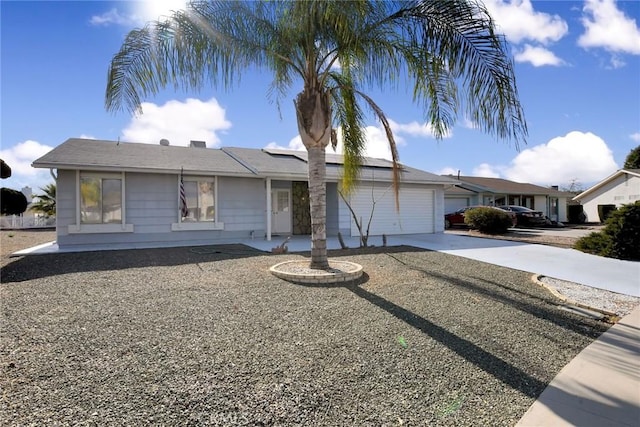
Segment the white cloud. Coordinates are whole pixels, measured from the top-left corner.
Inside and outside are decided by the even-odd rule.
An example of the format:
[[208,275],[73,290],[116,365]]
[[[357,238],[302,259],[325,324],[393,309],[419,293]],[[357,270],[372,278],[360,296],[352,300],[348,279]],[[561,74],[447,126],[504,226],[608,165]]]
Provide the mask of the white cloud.
[[534,10],[530,0],[513,0],[509,1],[501,0],[485,0],[485,4],[491,15],[494,19],[499,31],[503,33],[508,40],[513,43],[520,43],[527,40],[545,44],[558,41],[568,33],[568,25],[560,16],[539,12]]
[[637,142],[640,142],[640,132],[636,132],[630,135],[629,136],[631,139]]
[[[410,122],[402,124],[389,119],[389,124],[394,134],[394,136],[398,135],[398,139],[401,140],[400,135],[408,135],[414,137],[418,137],[435,138],[434,130],[431,124],[425,123],[419,123],[415,121]],[[443,136],[448,139],[453,134],[449,133]]]
[[125,26],[133,26],[138,25],[141,21],[141,19],[132,14],[125,14],[120,11],[119,12],[117,8],[113,8],[108,11],[100,15],[95,15],[91,17],[89,21],[91,25],[98,26],[120,25]]
[[274,142],[269,143],[265,148],[274,149],[284,149],[302,151],[306,150],[300,136],[297,136],[290,140],[289,144],[285,147],[286,146],[281,146]]
[[25,186],[29,186],[35,190],[53,181],[48,169],[37,169],[32,167],[31,163],[54,148],[32,140],[27,140],[6,149],[0,150],[0,157],[11,167],[12,173],[11,178],[1,180],[1,186],[19,190]]
[[583,10],[584,14],[581,20],[586,31],[578,38],[578,45],[584,48],[603,48],[607,51],[640,55],[640,30],[636,21],[625,15],[622,11],[618,9],[614,0],[586,0]]
[[465,116],[463,119],[462,124],[461,124],[464,128],[471,129],[480,129],[480,128],[479,124],[473,121],[467,117]]
[[473,172],[473,176],[481,177],[494,178],[499,178],[500,174],[499,170],[503,168],[497,166],[493,166],[487,163],[483,163],[474,168]]
[[477,167],[474,173],[483,176],[497,176],[518,182],[526,182],[541,185],[560,185],[576,179],[584,183],[590,183],[598,181],[615,172],[618,168],[611,151],[603,139],[592,133],[588,132],[573,131],[563,136],[557,137],[546,143],[524,150],[513,159],[507,167],[483,164]]
[[97,139],[94,136],[86,134],[81,134],[79,138],[84,139]]
[[147,102],[142,103],[143,114],[134,116],[129,124],[122,132],[122,139],[126,141],[156,144],[163,138],[168,139],[172,145],[187,146],[191,140],[201,140],[206,142],[209,148],[217,147],[221,144],[216,132],[223,132],[231,127],[231,123],[225,117],[225,110],[220,106],[215,97],[205,102],[197,99],[189,98],[185,101],[172,100],[160,106]]
[[514,58],[516,62],[528,62],[537,67],[549,65],[556,66],[564,65],[564,61],[556,56],[553,52],[543,47],[533,46],[529,44],[525,44],[524,48],[520,51],[516,51]]

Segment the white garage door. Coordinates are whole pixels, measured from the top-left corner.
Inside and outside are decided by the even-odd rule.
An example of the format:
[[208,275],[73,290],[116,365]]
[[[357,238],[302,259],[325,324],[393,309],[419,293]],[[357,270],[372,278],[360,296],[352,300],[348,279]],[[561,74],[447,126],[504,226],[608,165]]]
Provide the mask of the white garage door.
[[465,198],[445,198],[444,201],[445,209],[444,213],[452,213],[458,210],[468,206],[468,198],[464,197]]
[[[396,212],[395,199],[392,187],[380,185],[373,186],[363,185],[357,188],[351,196],[351,204],[358,218],[362,218],[363,230],[366,234],[366,227],[373,208],[373,216],[369,235],[398,234],[433,233],[435,229],[434,218],[434,206],[435,190],[418,186],[402,186],[399,194],[400,204],[400,210]],[[351,222],[351,236],[359,236],[358,230],[352,217]],[[375,209],[373,203],[375,199]]]

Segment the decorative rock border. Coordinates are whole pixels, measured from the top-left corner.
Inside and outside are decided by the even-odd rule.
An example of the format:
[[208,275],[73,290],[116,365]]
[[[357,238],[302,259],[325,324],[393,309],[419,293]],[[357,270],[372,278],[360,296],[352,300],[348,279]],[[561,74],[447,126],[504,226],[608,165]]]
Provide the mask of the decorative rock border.
[[534,283],[544,288],[556,298],[566,305],[569,305],[588,310],[601,314],[603,316],[602,320],[608,323],[613,324],[617,323],[622,318],[615,313],[575,301],[565,296],[552,286],[545,283],[540,280],[544,275],[535,273],[531,278]]
[[270,268],[270,272],[276,276],[285,280],[296,283],[309,284],[322,284],[343,283],[359,279],[363,274],[363,268],[361,265],[347,261],[343,261],[329,260],[330,269],[326,270],[318,270],[309,268],[309,260],[295,260],[293,261],[286,261],[275,265]]

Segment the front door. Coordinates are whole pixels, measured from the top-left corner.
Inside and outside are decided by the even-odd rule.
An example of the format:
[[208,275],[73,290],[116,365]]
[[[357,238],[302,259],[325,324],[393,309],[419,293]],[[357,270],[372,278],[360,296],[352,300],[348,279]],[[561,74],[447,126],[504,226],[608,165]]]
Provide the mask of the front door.
[[274,189],[271,196],[272,222],[272,234],[291,234],[291,194],[289,189]]

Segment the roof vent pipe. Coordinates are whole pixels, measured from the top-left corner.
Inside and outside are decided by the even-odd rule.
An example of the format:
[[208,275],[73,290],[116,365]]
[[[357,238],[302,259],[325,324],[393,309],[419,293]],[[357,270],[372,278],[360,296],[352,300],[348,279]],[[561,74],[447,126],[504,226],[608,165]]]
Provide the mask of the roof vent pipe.
[[159,145],[165,146],[169,146],[170,144],[169,140],[164,138],[162,139],[161,139],[159,143],[161,144]]

